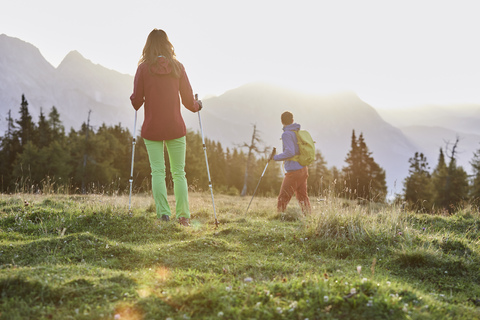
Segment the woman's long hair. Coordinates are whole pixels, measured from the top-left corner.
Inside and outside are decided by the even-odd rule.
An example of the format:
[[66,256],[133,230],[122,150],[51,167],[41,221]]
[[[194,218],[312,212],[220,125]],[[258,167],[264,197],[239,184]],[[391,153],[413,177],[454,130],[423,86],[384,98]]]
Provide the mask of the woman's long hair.
[[158,56],[164,56],[169,62],[169,64],[172,68],[172,73],[175,77],[179,78],[181,75],[181,71],[180,64],[176,57],[173,45],[171,43],[168,38],[167,34],[162,30],[158,29],[154,29],[149,34],[140,59],[139,65],[144,62],[148,63],[149,65],[153,65],[157,60]]

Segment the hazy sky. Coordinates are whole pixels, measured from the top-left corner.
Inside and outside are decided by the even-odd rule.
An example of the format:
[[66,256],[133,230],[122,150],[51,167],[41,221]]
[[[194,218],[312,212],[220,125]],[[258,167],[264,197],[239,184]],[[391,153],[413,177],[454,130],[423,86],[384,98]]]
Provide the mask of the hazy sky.
[[253,81],[271,82],[306,92],[328,93],[346,90],[354,91],[366,102],[377,108],[409,107],[427,104],[480,103],[480,0],[398,0],[298,0],[294,1],[274,0],[189,0],[152,1],[92,0],[75,1],[65,0],[1,0],[0,13],[0,32],[26,41],[38,47],[46,59],[56,67],[68,52],[76,50],[89,60],[120,72],[133,75],[148,33],[154,28],[164,29],[175,47],[178,58],[185,66],[194,90],[202,97],[209,94],[218,94]]

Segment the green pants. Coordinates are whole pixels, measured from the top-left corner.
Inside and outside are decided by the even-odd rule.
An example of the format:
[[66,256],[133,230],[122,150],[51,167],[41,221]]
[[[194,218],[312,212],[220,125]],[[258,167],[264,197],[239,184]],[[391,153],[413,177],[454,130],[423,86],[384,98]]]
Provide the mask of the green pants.
[[176,203],[176,217],[179,218],[181,217],[190,218],[190,214],[188,196],[188,186],[185,172],[186,136],[177,139],[162,141],[153,141],[144,139],[148,155],[151,168],[152,180],[152,190],[153,196],[156,206],[156,212],[158,219],[163,215],[171,216],[171,212],[167,197],[167,191],[165,178],[164,143],[168,152],[170,163],[170,170],[172,174],[174,186],[174,192]]

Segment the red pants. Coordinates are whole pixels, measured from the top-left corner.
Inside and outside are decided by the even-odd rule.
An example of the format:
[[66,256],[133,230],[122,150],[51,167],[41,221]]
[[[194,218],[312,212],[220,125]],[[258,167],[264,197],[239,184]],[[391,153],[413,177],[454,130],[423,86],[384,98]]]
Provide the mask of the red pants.
[[307,192],[307,188],[308,168],[304,166],[302,169],[290,172],[287,172],[283,181],[278,199],[277,208],[278,212],[284,212],[290,200],[294,193],[296,194],[296,197],[300,204],[303,213],[306,214],[311,212],[311,207],[308,196]]

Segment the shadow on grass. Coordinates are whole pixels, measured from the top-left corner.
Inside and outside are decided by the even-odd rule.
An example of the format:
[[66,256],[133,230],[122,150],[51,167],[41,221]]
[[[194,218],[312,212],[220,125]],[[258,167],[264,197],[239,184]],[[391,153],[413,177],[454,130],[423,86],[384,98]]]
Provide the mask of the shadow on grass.
[[[58,319],[58,313],[62,313],[66,317],[75,316],[75,309],[81,307],[86,304],[94,304],[103,300],[105,304],[121,297],[127,292],[134,293],[137,287],[136,281],[123,275],[93,281],[82,278],[77,279],[58,285],[54,286],[42,281],[31,280],[26,276],[17,276],[0,279],[0,293],[2,301],[9,301],[10,308],[6,309],[2,309],[2,316],[6,319],[30,319],[51,318],[51,315],[45,314],[46,310],[54,310]],[[41,305],[45,308],[31,308],[35,305]],[[25,308],[21,308],[22,305],[29,306]],[[12,306],[18,306],[16,309]]]

